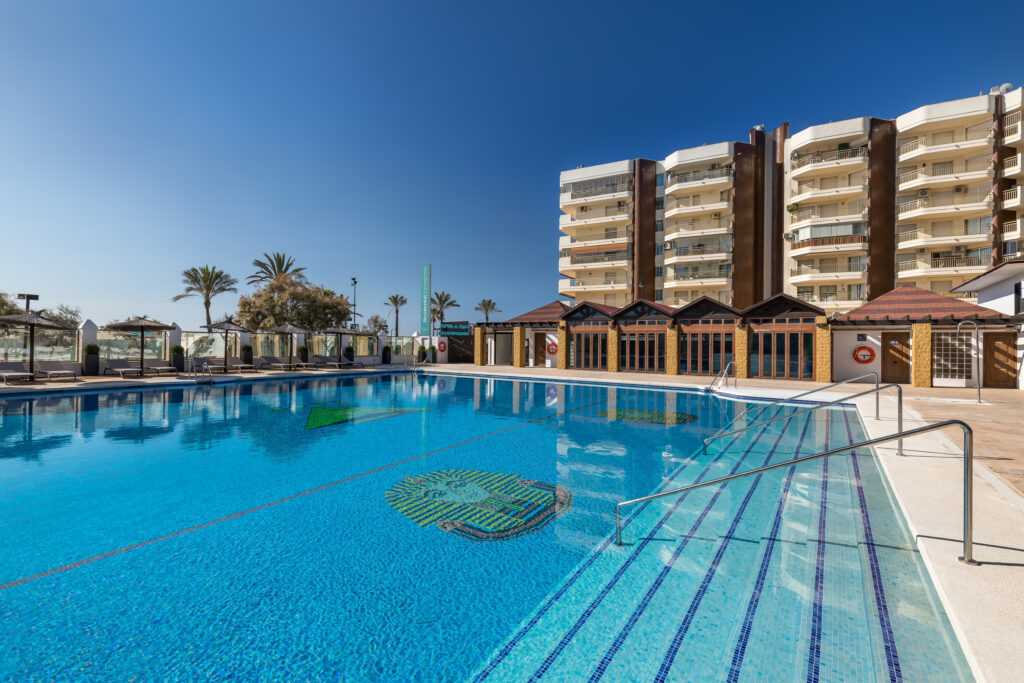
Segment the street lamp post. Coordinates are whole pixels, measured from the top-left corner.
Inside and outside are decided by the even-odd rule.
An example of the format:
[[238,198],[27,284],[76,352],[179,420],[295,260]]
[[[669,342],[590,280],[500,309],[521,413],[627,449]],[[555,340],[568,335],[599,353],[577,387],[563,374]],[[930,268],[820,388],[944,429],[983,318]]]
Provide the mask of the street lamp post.
[[352,312],[352,321],[353,329],[357,329],[356,316],[356,300],[357,286],[358,282],[354,275],[351,279],[351,284],[353,289]]

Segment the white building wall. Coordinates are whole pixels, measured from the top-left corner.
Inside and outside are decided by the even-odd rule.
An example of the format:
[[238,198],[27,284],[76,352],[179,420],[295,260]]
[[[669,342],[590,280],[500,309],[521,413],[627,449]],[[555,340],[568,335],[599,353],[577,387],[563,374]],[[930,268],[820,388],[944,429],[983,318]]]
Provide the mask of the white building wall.
[[[833,334],[833,381],[841,381],[873,371],[881,374],[881,330],[835,330]],[[858,363],[854,358],[853,351],[861,346],[866,346],[874,351],[876,357],[869,363]],[[873,382],[873,378],[858,381]]]

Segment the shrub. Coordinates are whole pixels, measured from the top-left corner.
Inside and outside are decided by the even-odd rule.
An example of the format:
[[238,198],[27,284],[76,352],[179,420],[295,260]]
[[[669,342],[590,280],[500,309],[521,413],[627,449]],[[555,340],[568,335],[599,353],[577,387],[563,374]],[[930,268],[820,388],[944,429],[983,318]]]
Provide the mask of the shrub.
[[346,352],[347,351],[354,351],[354,348],[352,344],[350,344],[345,347]]
[[424,352],[427,350],[425,346],[421,344],[420,344],[417,351]]
[[786,210],[791,213],[796,211],[798,208],[798,204],[793,203],[786,205]]
[[299,354],[306,353],[308,350],[306,346],[302,346],[298,347],[297,352]]
[[390,345],[385,345],[382,350],[382,351],[386,352],[390,352],[392,350]]
[[172,355],[183,354],[185,349],[180,345],[175,345],[171,347],[170,352]]
[[85,355],[98,355],[100,350],[99,346],[96,344],[87,344],[83,350]]
[[436,352],[436,346],[432,345],[431,345],[428,350],[433,353],[434,352]]
[[240,349],[242,353],[251,353],[253,349],[252,345],[246,344],[241,346],[241,349]]

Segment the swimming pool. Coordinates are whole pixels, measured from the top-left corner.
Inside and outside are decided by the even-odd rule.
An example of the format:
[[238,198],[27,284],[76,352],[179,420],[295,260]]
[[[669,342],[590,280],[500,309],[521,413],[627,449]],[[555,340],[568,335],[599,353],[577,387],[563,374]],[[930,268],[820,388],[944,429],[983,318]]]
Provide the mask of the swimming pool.
[[697,392],[414,374],[253,382],[140,391],[87,392],[0,401],[0,602],[4,633],[3,680],[217,679],[397,681],[420,680],[971,680],[970,672],[902,518],[870,453],[834,457],[636,506],[627,514],[623,547],[612,542],[614,502],[859,440],[864,434],[853,410],[820,410],[726,439],[701,457],[698,446],[751,404]]

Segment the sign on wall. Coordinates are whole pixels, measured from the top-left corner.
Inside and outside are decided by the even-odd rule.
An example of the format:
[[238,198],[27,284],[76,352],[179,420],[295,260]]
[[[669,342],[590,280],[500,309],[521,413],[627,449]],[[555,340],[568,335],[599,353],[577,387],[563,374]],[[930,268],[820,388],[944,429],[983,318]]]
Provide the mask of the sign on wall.
[[438,332],[439,336],[469,336],[471,328],[469,321],[446,321],[441,323]]
[[420,336],[430,336],[430,309],[431,287],[431,264],[425,264],[422,266],[421,283],[421,317]]

